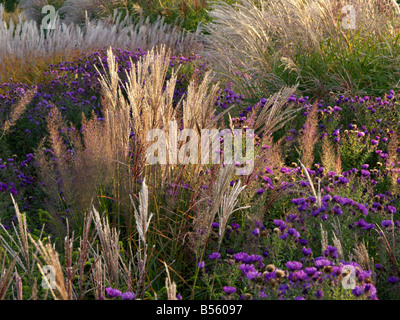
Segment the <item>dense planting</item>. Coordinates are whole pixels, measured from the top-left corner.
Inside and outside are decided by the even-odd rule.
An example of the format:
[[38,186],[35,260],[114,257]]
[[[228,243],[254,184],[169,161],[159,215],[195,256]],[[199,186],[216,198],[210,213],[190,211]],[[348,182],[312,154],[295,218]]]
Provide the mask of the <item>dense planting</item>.
[[[236,65],[229,80],[216,68],[212,41],[205,45],[206,51],[177,56],[163,46],[147,50],[104,47],[96,51],[76,52],[62,62],[46,65],[32,83],[10,79],[0,85],[0,258],[3,268],[0,273],[0,299],[107,299],[122,300],[145,299],[221,299],[356,300],[399,299],[400,177],[400,94],[393,80],[398,70],[378,64],[386,72],[382,79],[368,71],[352,91],[325,81],[318,63],[306,55],[305,63],[330,90],[318,89],[302,75],[295,80],[278,68],[275,72],[287,80],[272,82],[269,73],[265,87],[258,86],[267,78],[255,77],[259,60],[252,55],[248,66]],[[245,166],[239,162],[227,163],[227,137],[219,138],[221,163],[188,163],[148,164],[146,151],[150,144],[145,135],[154,128],[169,132],[171,121],[176,121],[178,134],[189,128],[200,135],[201,129],[226,129],[234,138],[233,129],[246,133],[254,130],[253,170],[247,175],[236,175],[236,169]],[[45,264],[54,267],[55,287],[45,288],[42,282]],[[193,29],[190,12],[187,8],[186,29]],[[231,46],[229,57],[238,57]],[[204,40],[214,35],[209,28]],[[333,61],[324,66],[334,71]],[[298,63],[302,73],[310,71]],[[279,82],[282,88],[273,90]]]

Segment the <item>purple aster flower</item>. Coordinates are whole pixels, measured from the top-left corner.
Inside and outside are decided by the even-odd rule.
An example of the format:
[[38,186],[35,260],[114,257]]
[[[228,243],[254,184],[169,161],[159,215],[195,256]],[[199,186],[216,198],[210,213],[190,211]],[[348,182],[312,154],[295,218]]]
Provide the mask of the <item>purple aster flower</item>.
[[256,192],[256,194],[262,194],[266,191],[262,188],[259,188]]
[[382,270],[384,268],[382,264],[377,263],[376,265],[375,263],[375,268],[378,270]]
[[388,205],[387,208],[388,212],[392,214],[395,214],[397,211],[395,207]]
[[225,293],[229,295],[234,293],[238,290],[234,287],[228,286],[224,286],[223,289],[225,292]]
[[383,220],[381,223],[382,227],[385,228],[392,226],[392,221],[390,220]]
[[220,258],[220,256],[221,256],[219,252],[213,252],[215,253],[211,253],[209,256],[210,261],[211,260],[215,260]]
[[315,266],[318,268],[320,268],[331,265],[331,262],[330,261],[323,258],[318,259],[318,257],[315,262]]
[[232,227],[233,230],[235,230],[239,228],[241,226],[237,223],[232,223],[231,227]]
[[108,287],[105,289],[107,294],[112,298],[118,297],[121,296],[121,292],[120,290],[109,287]]
[[233,257],[236,261],[237,262],[242,261],[249,255],[245,252],[240,252],[238,253],[233,255]]
[[286,264],[286,266],[289,270],[294,271],[301,269],[303,265],[301,265],[303,264],[297,261],[288,261]]
[[133,300],[135,298],[135,294],[132,292],[126,292],[122,294],[121,298],[124,300]]
[[308,240],[304,239],[299,239],[299,243],[303,246],[307,245],[308,244]]
[[357,297],[361,296],[363,293],[362,289],[361,288],[357,286],[358,287],[356,287],[352,290],[352,294]]
[[287,232],[290,235],[296,238],[299,238],[300,236],[299,232],[295,229],[293,228],[289,228]]
[[312,252],[312,249],[310,248],[302,248],[302,253],[306,256],[310,256]]
[[388,280],[389,283],[394,284],[398,282],[399,280],[399,278],[397,277],[389,277]]

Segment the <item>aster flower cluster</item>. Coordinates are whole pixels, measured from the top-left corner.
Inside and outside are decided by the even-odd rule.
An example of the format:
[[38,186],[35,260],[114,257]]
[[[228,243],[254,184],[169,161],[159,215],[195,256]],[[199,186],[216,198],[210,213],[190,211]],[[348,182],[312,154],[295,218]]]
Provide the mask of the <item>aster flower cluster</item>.
[[[274,263],[268,263],[269,255],[250,254],[242,251],[231,255],[227,254],[227,260],[221,260],[216,268],[220,272],[228,272],[232,274],[230,284],[222,287],[224,299],[241,299],[245,300],[252,299],[278,299],[282,300],[291,299],[297,300],[322,299],[334,294],[338,294],[347,299],[362,299],[377,300],[377,292],[372,280],[372,270],[365,271],[355,262],[338,261],[337,250],[334,246],[328,246],[322,256],[314,258],[308,257],[300,261],[294,260],[288,261],[280,268],[276,267]],[[343,289],[343,283],[347,274],[345,270],[346,265],[353,267],[355,283],[351,289]]]
[[119,290],[115,288],[110,287],[106,287],[105,291],[106,291],[107,296],[112,299],[119,298],[120,298],[123,300],[134,300],[136,296],[133,292],[128,291],[123,293]]

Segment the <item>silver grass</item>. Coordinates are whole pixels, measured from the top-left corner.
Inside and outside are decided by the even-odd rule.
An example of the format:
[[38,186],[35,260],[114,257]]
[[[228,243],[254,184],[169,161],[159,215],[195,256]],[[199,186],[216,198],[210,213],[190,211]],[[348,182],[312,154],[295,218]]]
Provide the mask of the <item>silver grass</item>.
[[130,194],[131,201],[134,208],[134,212],[136,223],[136,227],[139,234],[140,239],[144,245],[146,244],[147,238],[147,234],[149,227],[151,219],[154,216],[152,212],[149,217],[148,212],[148,188],[146,184],[144,178],[142,188],[139,194],[139,207],[138,211],[135,204]]
[[246,208],[249,208],[249,206],[237,208],[234,208],[237,206],[239,194],[247,187],[245,186],[241,186],[241,181],[239,180],[232,188],[231,190],[225,192],[222,201],[220,210],[218,211],[219,221],[219,247],[221,244],[224,236],[227,223],[230,217],[235,211]]
[[98,211],[97,211],[94,206],[92,208],[93,212],[94,222],[99,239],[101,244],[102,250],[102,255],[104,260],[108,275],[109,282],[111,282],[118,286],[119,280],[119,266],[120,252],[119,233],[115,228],[111,228],[108,221],[105,217],[102,220]]
[[177,297],[176,283],[171,281],[169,270],[167,265],[164,261],[164,265],[166,270],[167,276],[166,280],[166,284],[165,284],[167,292],[168,300],[178,300]]
[[[55,29],[44,30],[42,26],[38,27],[36,21],[30,19],[23,21],[24,14],[19,16],[20,22],[15,25],[11,20],[8,26],[3,19],[2,9],[0,11],[0,67],[4,60],[12,57],[16,59],[30,59],[34,57],[41,59],[57,55],[68,56],[77,49],[87,52],[109,47],[118,48],[134,51],[140,48],[146,51],[150,50],[154,47],[164,45],[175,55],[183,55],[187,56],[194,52],[200,52],[203,46],[198,40],[198,32],[192,33],[182,30],[175,26],[169,25],[164,22],[164,18],[159,18],[155,23],[150,23],[149,18],[141,17],[137,22],[133,22],[130,16],[126,16],[123,20],[120,13],[114,11],[107,21],[101,20],[87,21],[84,27],[62,21],[57,14],[55,22]],[[10,79],[0,79],[1,83]]]

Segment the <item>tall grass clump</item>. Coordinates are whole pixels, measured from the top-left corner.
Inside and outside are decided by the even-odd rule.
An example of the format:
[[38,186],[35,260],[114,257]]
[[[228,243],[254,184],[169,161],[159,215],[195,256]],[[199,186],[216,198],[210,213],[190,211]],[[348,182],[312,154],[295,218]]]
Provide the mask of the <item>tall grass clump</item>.
[[[210,12],[213,21],[204,27],[209,33],[205,38],[206,43],[205,54],[220,73],[233,81],[247,97],[261,98],[267,92],[273,92],[285,85],[293,85],[299,82],[299,90],[312,96],[323,96],[330,92],[361,93],[379,94],[388,88],[397,88],[399,73],[399,7],[395,1],[372,0],[335,1],[331,0],[315,0],[311,1],[293,0],[275,0],[255,2],[248,0],[244,0],[231,5],[218,1]],[[342,22],[350,17],[341,11],[347,5],[353,6],[355,14],[355,29],[345,29]]]

